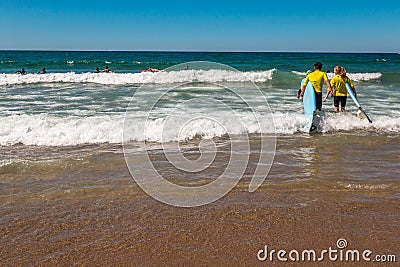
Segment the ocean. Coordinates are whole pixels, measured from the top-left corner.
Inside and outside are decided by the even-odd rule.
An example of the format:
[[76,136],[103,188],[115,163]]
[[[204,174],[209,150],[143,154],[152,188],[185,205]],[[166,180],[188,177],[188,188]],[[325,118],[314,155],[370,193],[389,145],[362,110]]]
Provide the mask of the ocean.
[[[13,51],[0,51],[0,211],[1,257],[4,265],[107,264],[153,265],[162,262],[167,265],[218,265],[230,262],[234,265],[259,265],[256,255],[266,242],[278,248],[325,248],[335,244],[338,238],[345,237],[352,247],[369,248],[381,253],[398,253],[399,249],[400,147],[400,55],[395,53],[337,53],[143,52]],[[333,101],[331,97],[322,105],[325,114],[318,133],[309,134],[301,103],[296,97],[301,81],[316,61],[320,61],[331,79],[334,66],[343,65],[355,85],[359,101],[373,122],[362,120],[354,103],[348,99],[345,113],[333,114]],[[242,154],[247,154],[243,169],[231,172],[228,176],[241,176],[231,191],[203,207],[181,208],[161,203],[149,196],[130,174],[147,175],[145,164],[128,156],[146,154],[159,174],[172,183],[195,188],[216,181],[230,165],[242,166],[243,158],[234,156],[234,149],[243,138],[250,144]],[[266,165],[261,186],[252,193],[247,192],[257,168]],[[272,157],[263,157],[263,136],[268,136],[268,152]],[[174,163],[170,156],[178,149],[184,155]],[[94,73],[96,68],[103,69],[108,66],[112,73]],[[196,164],[202,160],[207,161],[206,168],[198,169]],[[201,157],[214,149],[210,162]],[[166,71],[154,72],[140,72],[151,68]],[[14,74],[23,67],[27,75]],[[36,74],[45,67],[47,74]]]

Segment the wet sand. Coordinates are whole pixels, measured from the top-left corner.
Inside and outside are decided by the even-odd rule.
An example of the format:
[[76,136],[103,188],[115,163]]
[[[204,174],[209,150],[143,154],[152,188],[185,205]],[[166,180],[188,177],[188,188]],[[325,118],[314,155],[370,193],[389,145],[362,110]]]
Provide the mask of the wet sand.
[[[211,204],[195,208],[179,208],[160,203],[144,193],[134,182],[128,171],[122,153],[99,152],[82,158],[71,157],[38,164],[18,165],[0,171],[0,235],[0,261],[2,266],[68,266],[72,265],[99,266],[270,266],[271,262],[259,262],[256,253],[266,245],[272,249],[298,250],[309,249],[320,250],[335,247],[338,238],[346,238],[349,249],[371,250],[376,254],[399,254],[400,234],[398,224],[400,220],[399,187],[399,138],[383,136],[363,137],[348,135],[336,152],[335,141],[330,138],[318,137],[279,137],[276,158],[267,181],[254,193],[248,193],[248,181],[243,181],[225,197]],[[365,262],[342,264],[347,266],[365,266]],[[329,266],[341,264],[325,259],[323,264]],[[345,158],[358,159],[352,164],[346,164]],[[309,266],[308,261],[299,264]],[[294,263],[279,263],[285,265]]]

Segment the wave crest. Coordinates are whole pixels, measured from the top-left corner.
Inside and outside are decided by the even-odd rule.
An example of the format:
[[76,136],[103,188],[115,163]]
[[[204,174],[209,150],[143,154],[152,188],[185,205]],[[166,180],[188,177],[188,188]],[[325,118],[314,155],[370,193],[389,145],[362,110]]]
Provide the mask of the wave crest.
[[[124,114],[102,115],[87,117],[72,116],[66,117],[57,117],[45,114],[37,114],[35,115],[13,115],[0,118],[0,145],[6,146],[21,143],[27,145],[60,146],[101,143],[122,143],[122,137],[124,125]],[[206,139],[226,135],[226,131],[207,120],[199,120],[182,130],[180,140],[176,139],[175,135],[163,132],[164,119],[162,118],[146,121],[143,114],[138,114],[135,125],[129,126],[127,139],[134,141],[149,141],[160,142],[160,140],[169,141],[184,141],[199,137]],[[400,133],[400,119],[383,116],[376,116],[372,124],[362,120],[351,114],[340,115],[334,114],[328,114],[322,124],[322,132],[350,131],[363,130],[396,133]],[[275,134],[288,135],[307,132],[307,120],[301,113],[281,113],[275,112],[273,116],[275,123]],[[245,123],[245,133],[235,120],[225,113],[219,113],[217,119],[225,125],[229,133],[237,134],[258,133],[259,125],[252,115],[244,113],[240,115]],[[140,126],[146,123],[147,135],[144,136]],[[182,123],[175,120],[176,128]],[[261,129],[266,134],[269,129]]]
[[265,82],[271,79],[275,70],[276,69],[261,71],[239,72],[223,70],[189,70],[153,73],[149,72],[135,73],[84,73],[78,74],[73,72],[65,73],[30,74],[25,75],[13,74],[0,74],[0,86],[9,85],[45,83],[94,83],[108,85],[143,84],[151,83],[158,84],[166,84],[197,81],[195,82],[246,82],[249,80],[256,82]]

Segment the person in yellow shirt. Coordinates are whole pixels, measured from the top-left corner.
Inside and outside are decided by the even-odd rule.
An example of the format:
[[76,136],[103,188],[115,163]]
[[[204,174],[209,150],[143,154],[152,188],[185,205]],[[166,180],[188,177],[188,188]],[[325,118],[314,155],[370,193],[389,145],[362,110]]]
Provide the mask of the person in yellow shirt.
[[316,100],[316,109],[320,111],[321,111],[322,105],[322,89],[324,80],[328,88],[328,92],[327,94],[331,93],[332,95],[332,89],[328,78],[325,72],[321,71],[322,67],[322,63],[317,61],[314,65],[314,72],[308,74],[301,88],[301,93],[304,94],[305,89],[308,82],[310,81],[314,89]]
[[[339,112],[339,104],[341,112],[345,111],[345,108],[347,100],[347,94],[346,83],[349,83],[350,86],[353,90],[356,95],[356,93],[354,85],[351,80],[347,77],[345,68],[341,66],[335,66],[334,71],[335,75],[332,79],[331,81],[331,85],[334,90],[334,110],[335,112]],[[328,94],[327,94],[323,100],[325,102],[327,98]]]

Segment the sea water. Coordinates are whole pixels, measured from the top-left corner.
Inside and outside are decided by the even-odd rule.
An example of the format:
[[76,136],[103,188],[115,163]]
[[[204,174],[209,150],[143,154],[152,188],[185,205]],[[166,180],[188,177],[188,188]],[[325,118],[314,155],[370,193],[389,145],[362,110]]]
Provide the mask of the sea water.
[[[307,123],[302,113],[302,103],[295,98],[301,80],[316,60],[323,62],[323,71],[332,71],[335,65],[341,65],[345,67],[357,90],[359,101],[373,121],[372,125],[355,117],[357,109],[349,97],[347,106],[348,114],[327,114],[326,119],[321,131],[333,133],[343,131],[364,131],[380,133],[398,133],[400,129],[400,110],[398,85],[400,80],[400,56],[396,54],[345,54],[293,53],[205,53],[171,52],[36,52],[0,51],[0,145],[16,144],[56,146],[85,144],[90,143],[121,143],[121,132],[125,112],[136,90],[146,84],[151,96],[153,87],[182,83],[197,82],[207,84],[207,93],[215,89],[215,95],[225,96],[217,87],[212,88],[208,85],[229,82],[231,86],[238,87],[249,80],[253,81],[266,96],[274,117],[276,133],[286,135],[305,133]],[[168,68],[176,64],[199,60],[222,63],[237,69],[240,73],[218,69],[201,70],[197,69],[185,69],[159,73],[139,72],[150,67],[160,69]],[[183,88],[174,99],[176,105],[188,97],[196,97],[196,92]],[[203,129],[197,134],[213,138],[222,134],[210,125],[209,129]],[[196,133],[198,125],[192,124],[193,129],[187,128],[187,134],[181,133],[182,140],[190,140]],[[114,73],[93,73],[96,67],[102,69],[107,65]],[[206,113],[213,107],[194,107],[197,113]],[[332,110],[332,100],[328,99],[323,108],[328,111]],[[21,75],[12,73],[24,67],[28,75]],[[35,74],[44,67],[48,70],[46,74]],[[245,130],[251,133],[252,126],[250,121]],[[131,139],[140,141],[141,137],[132,135]],[[148,138],[156,140],[150,131]],[[153,131],[159,131],[155,125]],[[140,114],[139,108],[134,111]],[[187,110],[188,114],[194,110]],[[249,115],[243,112],[244,117]]]

